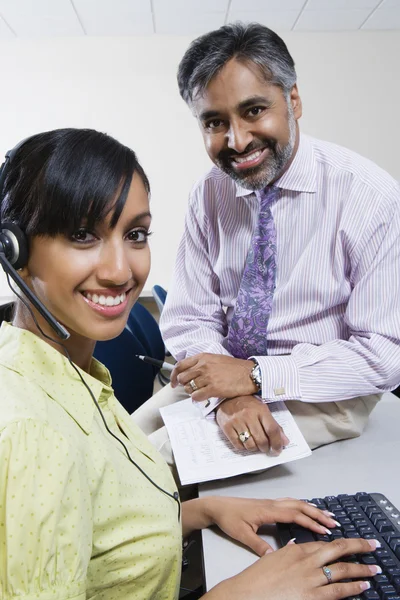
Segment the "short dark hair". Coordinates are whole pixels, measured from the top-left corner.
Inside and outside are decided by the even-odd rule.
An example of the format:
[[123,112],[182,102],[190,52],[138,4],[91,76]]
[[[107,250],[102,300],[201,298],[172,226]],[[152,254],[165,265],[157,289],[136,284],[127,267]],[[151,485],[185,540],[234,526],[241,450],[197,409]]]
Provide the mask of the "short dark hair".
[[257,65],[267,81],[282,88],[284,93],[288,93],[296,83],[296,77],[295,64],[283,40],[273,31],[257,23],[244,24],[239,22],[223,26],[198,38],[192,42],[181,61],[178,70],[178,83],[180,94],[188,105],[193,99],[195,95],[203,93],[210,81],[224,66],[227,62],[233,58],[243,62],[251,62]]
[[16,223],[28,236],[43,235],[72,234],[84,223],[90,229],[112,211],[111,227],[115,226],[124,207],[134,172],[138,172],[148,193],[150,193],[149,182],[133,151],[108,135],[89,129],[75,129],[70,128],[50,131],[32,136],[18,149],[7,169],[5,181],[0,194],[2,221],[10,221]]

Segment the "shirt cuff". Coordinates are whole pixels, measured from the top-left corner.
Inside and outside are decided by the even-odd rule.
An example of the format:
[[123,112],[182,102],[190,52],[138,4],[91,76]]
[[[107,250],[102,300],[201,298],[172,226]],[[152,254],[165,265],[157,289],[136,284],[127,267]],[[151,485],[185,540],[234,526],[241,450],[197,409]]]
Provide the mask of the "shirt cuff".
[[262,382],[261,396],[264,402],[272,402],[290,400],[301,400],[302,396],[300,385],[300,380],[298,368],[293,358],[289,355],[283,356],[257,356],[249,357],[255,359],[258,363],[260,367],[262,376]]
[[215,410],[225,399],[226,398],[217,398],[213,397],[206,400],[208,401],[203,401],[199,402],[199,401],[194,402],[194,404],[198,407],[201,412],[203,416],[206,416]]

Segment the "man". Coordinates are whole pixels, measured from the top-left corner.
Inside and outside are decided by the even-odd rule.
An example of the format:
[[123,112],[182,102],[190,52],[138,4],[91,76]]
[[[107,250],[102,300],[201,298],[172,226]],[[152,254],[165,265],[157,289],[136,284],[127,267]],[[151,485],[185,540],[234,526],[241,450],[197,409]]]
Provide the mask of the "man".
[[172,385],[154,397],[160,406],[189,394],[215,412],[217,421],[234,446],[279,453],[287,440],[268,410],[268,402],[284,399],[311,447],[359,435],[381,394],[398,386],[400,379],[400,191],[398,183],[374,164],[346,149],[302,135],[297,124],[303,112],[293,60],[284,43],[275,33],[258,24],[232,24],[198,38],[191,44],[179,66],[178,81],[181,94],[199,123],[207,153],[216,166],[195,185],[190,198],[184,234],[179,247],[175,270],[160,324],[166,346],[179,362],[172,376]]

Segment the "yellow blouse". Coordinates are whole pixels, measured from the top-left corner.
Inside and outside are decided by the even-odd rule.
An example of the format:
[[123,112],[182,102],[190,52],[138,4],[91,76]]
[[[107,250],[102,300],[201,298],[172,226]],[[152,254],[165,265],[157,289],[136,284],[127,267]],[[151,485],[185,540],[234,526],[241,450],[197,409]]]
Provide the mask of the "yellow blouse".
[[[0,330],[0,599],[54,600],[95,598],[99,600],[170,600],[178,597],[181,562],[181,526],[178,520],[178,503],[155,488],[128,459],[122,446],[107,432],[90,395],[65,357],[32,333],[3,323]],[[113,394],[109,371],[94,359],[90,375],[80,371],[100,405],[108,426],[126,445],[134,461],[160,486],[173,494],[176,490],[174,481],[162,458],[118,402]]]

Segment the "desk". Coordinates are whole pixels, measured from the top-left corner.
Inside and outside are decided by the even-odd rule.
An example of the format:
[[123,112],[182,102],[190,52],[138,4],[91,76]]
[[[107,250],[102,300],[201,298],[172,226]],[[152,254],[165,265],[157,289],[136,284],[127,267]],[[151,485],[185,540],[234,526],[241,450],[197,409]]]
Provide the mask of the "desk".
[[[400,480],[399,476],[400,448],[400,400],[392,394],[386,394],[371,415],[369,423],[363,435],[358,438],[339,442],[316,449],[310,457],[278,466],[258,474],[247,475],[220,481],[203,484],[199,487],[199,496],[216,495],[262,498],[262,497],[275,498],[290,496],[300,498],[322,497],[342,493],[352,494],[360,491],[384,493],[400,510]],[[202,531],[206,587],[210,589],[221,581],[243,570],[257,559],[255,555],[219,532],[210,529]],[[278,548],[278,542],[274,535],[274,526],[264,537],[273,547]]]

